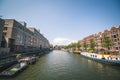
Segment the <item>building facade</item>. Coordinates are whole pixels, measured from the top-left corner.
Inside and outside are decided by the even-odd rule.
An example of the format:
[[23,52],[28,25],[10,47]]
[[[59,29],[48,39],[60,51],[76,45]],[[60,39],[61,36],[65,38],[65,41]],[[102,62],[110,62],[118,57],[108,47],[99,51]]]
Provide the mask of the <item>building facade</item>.
[[105,36],[110,38],[111,41],[110,46],[110,50],[113,51],[120,51],[120,26],[117,26],[113,27],[109,30],[105,30],[102,32],[101,32],[94,34],[90,35],[79,41],[80,44],[82,44],[82,47],[80,48],[84,49],[83,44],[86,43],[87,45],[88,50],[90,47],[90,40],[93,39],[95,44],[95,48],[100,50],[101,49],[103,48],[102,44],[102,40],[103,40]]
[[0,47],[2,47],[2,43],[3,33],[4,24],[4,20],[0,18]]
[[47,42],[47,39],[39,32],[34,28],[28,28],[26,27],[26,23],[24,22],[19,22],[13,19],[5,19],[5,21],[3,33],[5,37],[6,45],[5,43],[6,47],[10,48],[10,52],[28,52],[36,50],[39,50],[43,48],[49,48],[49,42]]
[[112,46],[112,50],[120,50],[120,26],[116,27],[112,27],[111,30],[111,39],[114,45]]
[[102,47],[102,32],[98,32],[100,33],[95,34],[94,38],[95,44],[95,48],[97,49],[101,49]]

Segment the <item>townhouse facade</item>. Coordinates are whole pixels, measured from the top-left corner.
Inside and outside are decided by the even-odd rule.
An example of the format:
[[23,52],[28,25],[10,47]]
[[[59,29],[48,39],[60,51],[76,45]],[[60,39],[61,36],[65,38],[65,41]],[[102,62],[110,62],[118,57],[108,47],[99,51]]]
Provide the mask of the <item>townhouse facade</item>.
[[8,48],[10,48],[10,52],[27,52],[39,50],[43,48],[49,48],[50,46],[49,42],[39,31],[34,28],[29,28],[25,27],[28,25],[24,22],[19,22],[14,19],[4,19],[5,21],[3,32],[3,33],[5,40],[4,46]]
[[81,49],[84,49],[83,44],[86,43],[87,45],[88,50],[90,47],[90,40],[93,39],[95,44],[95,48],[99,50],[103,48],[102,43],[102,41],[105,36],[110,38],[111,42],[110,50],[113,51],[120,51],[120,26],[115,26],[113,27],[109,30],[107,30],[107,29],[102,32],[101,32],[94,34],[88,36],[79,41],[80,45],[81,43],[82,45]]
[[112,40],[114,45],[112,47],[113,50],[120,50],[120,26],[116,27],[112,27],[111,30],[111,40]]
[[101,49],[102,47],[102,32],[98,32],[100,33],[95,34],[94,38],[95,44],[95,48],[97,49]]

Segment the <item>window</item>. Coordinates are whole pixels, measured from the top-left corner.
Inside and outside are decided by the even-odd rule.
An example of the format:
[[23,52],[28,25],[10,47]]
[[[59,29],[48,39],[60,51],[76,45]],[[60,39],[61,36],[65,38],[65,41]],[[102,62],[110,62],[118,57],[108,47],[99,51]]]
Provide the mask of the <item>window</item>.
[[7,25],[9,24],[5,24],[3,25]]
[[114,35],[114,38],[116,38],[116,35]]
[[117,39],[113,40],[116,42],[117,42]]
[[8,34],[5,32],[3,32],[3,36],[6,36]]
[[7,30],[7,27],[4,27],[4,30]]
[[118,50],[118,47],[116,47],[116,50]]

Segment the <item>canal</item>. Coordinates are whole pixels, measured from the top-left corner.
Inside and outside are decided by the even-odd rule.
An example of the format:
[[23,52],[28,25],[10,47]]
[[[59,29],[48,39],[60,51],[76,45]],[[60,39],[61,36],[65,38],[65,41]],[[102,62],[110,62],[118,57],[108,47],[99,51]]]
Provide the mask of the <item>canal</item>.
[[78,54],[76,54],[60,51],[54,50],[56,51],[53,51],[40,57],[38,62],[36,64],[32,65],[31,65],[24,71],[14,78],[4,79],[0,79],[1,80],[120,80],[120,67],[116,66],[112,66],[99,63],[95,62],[96,61],[89,60],[83,57]]

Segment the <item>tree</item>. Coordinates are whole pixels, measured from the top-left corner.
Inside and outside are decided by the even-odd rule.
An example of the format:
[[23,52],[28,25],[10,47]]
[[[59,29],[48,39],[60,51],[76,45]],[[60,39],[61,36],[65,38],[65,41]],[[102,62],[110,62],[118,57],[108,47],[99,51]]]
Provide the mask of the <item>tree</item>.
[[88,52],[92,53],[91,52],[93,53],[95,49],[95,43],[93,39],[90,39],[90,47],[88,51]]
[[78,41],[77,46],[79,50],[81,47],[81,45]]
[[78,50],[79,50],[81,46],[79,42],[75,43],[74,42],[74,47]]
[[66,49],[70,49],[75,50],[80,49],[81,46],[79,42],[75,43],[72,43],[66,46],[63,47]]
[[104,36],[102,40],[102,47],[109,49],[107,50],[109,51],[111,46],[113,45],[111,40],[110,37]]
[[93,39],[90,39],[90,47],[93,51],[95,47],[95,43]]
[[85,41],[83,44],[84,49],[87,50],[88,45],[87,44]]

